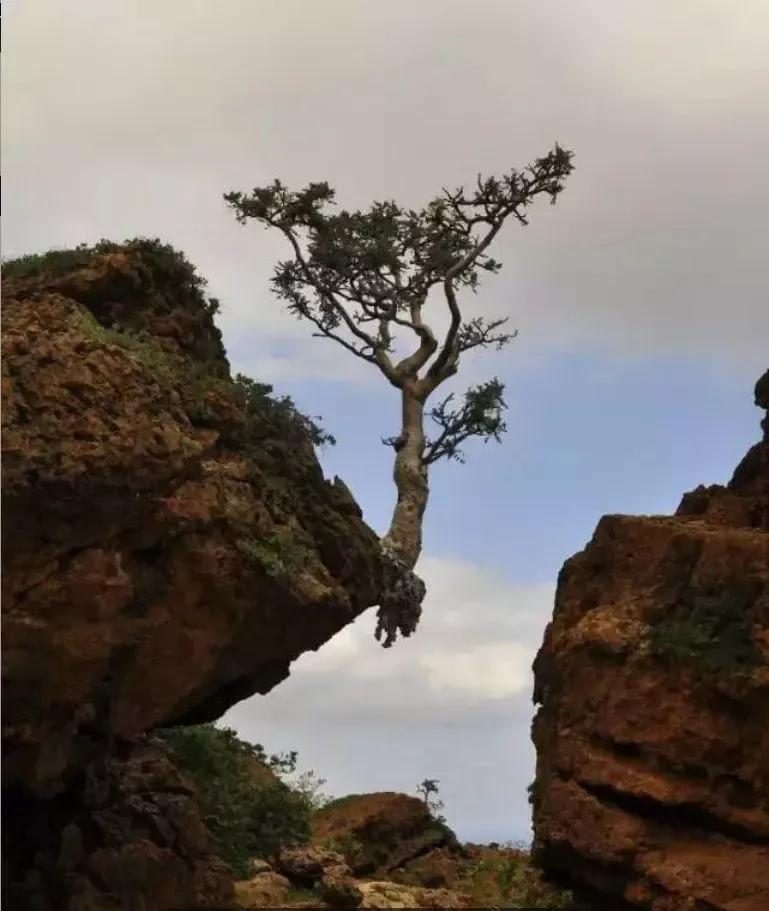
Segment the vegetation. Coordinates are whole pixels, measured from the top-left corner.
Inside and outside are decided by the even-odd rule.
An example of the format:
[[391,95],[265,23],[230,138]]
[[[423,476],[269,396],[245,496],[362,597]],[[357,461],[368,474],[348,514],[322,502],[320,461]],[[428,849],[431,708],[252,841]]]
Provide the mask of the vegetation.
[[[421,210],[407,209],[391,201],[373,203],[367,211],[333,211],[335,192],[327,183],[315,183],[293,192],[278,181],[248,193],[230,192],[224,198],[241,224],[251,220],[280,232],[287,240],[292,257],[277,264],[271,286],[293,315],[313,325],[314,335],[332,340],[354,356],[375,368],[399,392],[403,413],[397,434],[382,440],[394,449],[394,478],[398,496],[388,531],[383,540],[383,552],[392,569],[380,603],[376,635],[387,648],[400,635],[410,636],[418,622],[425,585],[413,579],[413,569],[421,552],[423,516],[428,502],[428,468],[440,459],[463,460],[462,445],[470,438],[499,441],[504,429],[504,386],[496,379],[471,387],[457,400],[453,392],[426,412],[428,398],[459,371],[460,360],[467,351],[505,347],[517,334],[507,330],[507,318],[464,317],[458,300],[462,291],[477,292],[482,273],[496,273],[502,265],[486,253],[507,219],[525,226],[528,207],[543,195],[555,203],[572,168],[572,154],[556,145],[552,152],[521,171],[512,170],[501,178],[480,178],[472,191],[445,189]],[[426,413],[437,428],[431,439],[424,433]],[[435,318],[448,322],[445,332],[437,333]]]
[[239,738],[232,729],[203,724],[160,731],[157,736],[169,750],[181,768],[191,776],[197,787],[204,820],[216,841],[220,855],[232,868],[237,877],[248,877],[253,857],[272,857],[284,846],[306,843],[310,835],[309,818],[313,808],[314,789],[298,789],[280,778],[295,773],[297,753],[267,755],[261,745],[249,743]]
[[544,882],[541,873],[531,864],[530,855],[523,845],[507,844],[498,849],[482,849],[482,853],[473,866],[457,884],[457,889],[470,895],[479,907],[563,909],[572,909],[579,911],[580,906],[569,891],[559,889]]
[[691,607],[681,609],[653,629],[651,643],[653,652],[667,661],[699,664],[712,671],[735,672],[749,670],[756,662],[758,657],[751,633],[750,608],[755,598],[755,592],[750,592],[749,587],[724,592],[718,595],[695,597]]
[[219,301],[215,298],[205,296],[206,281],[186,259],[185,255],[157,238],[144,238],[138,237],[119,243],[104,239],[93,245],[83,243],[72,249],[53,250],[38,254],[31,254],[2,262],[2,271],[5,278],[24,279],[40,276],[58,277],[73,271],[90,266],[95,258],[106,254],[122,252],[133,256],[139,267],[139,278],[143,278],[149,285],[162,285],[178,296],[194,296],[200,298],[208,312],[212,315],[219,311]]
[[307,564],[310,554],[309,549],[302,544],[296,541],[288,529],[280,529],[259,539],[247,538],[240,539],[237,543],[238,548],[250,561],[259,565],[271,576],[277,578],[289,576],[300,572]]
[[327,850],[341,854],[349,865],[354,867],[361,854],[363,846],[351,831],[345,831],[321,841],[321,847]]
[[267,384],[260,383],[242,374],[237,374],[235,380],[235,393],[247,416],[269,422],[279,427],[282,436],[288,440],[309,437],[315,446],[333,445],[337,442],[335,438],[318,424],[312,419],[299,412],[289,396],[272,397],[273,387]]
[[416,787],[430,813],[438,823],[445,823],[445,817],[440,813],[444,808],[444,802],[438,798],[439,786],[439,780],[425,779]]

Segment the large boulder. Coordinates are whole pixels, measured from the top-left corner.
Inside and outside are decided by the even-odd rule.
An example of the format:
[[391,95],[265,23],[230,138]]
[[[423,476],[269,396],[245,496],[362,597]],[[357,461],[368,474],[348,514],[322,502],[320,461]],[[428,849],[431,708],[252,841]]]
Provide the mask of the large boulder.
[[270,871],[263,871],[250,879],[241,881],[235,883],[235,901],[238,907],[246,909],[261,908],[278,908],[286,906],[288,893],[291,887],[288,879],[280,874]]
[[[80,789],[87,770],[155,728],[216,719],[234,703],[255,693],[265,693],[286,677],[293,659],[318,648],[377,599],[381,575],[379,544],[344,485],[326,481],[315,455],[309,425],[286,401],[269,399],[263,388],[233,383],[213,316],[217,303],[204,297],[202,281],[182,257],[157,242],[137,241],[26,258],[3,266],[3,582],[3,777],[7,801],[46,804]],[[31,844],[26,861],[17,856],[5,879],[24,878],[36,855]]]
[[314,843],[329,846],[344,853],[347,861],[357,875],[386,876],[410,861],[436,848],[447,846],[459,851],[457,839],[447,825],[433,818],[423,800],[396,792],[382,792],[346,797],[317,812],[312,820],[312,839]]
[[[622,899],[640,908],[669,911],[702,906],[715,911],[761,911],[769,906],[769,420],[763,419],[764,438],[751,449],[727,486],[702,487],[685,496],[675,517],[604,516],[587,548],[566,562],[559,578],[554,615],[535,663],[535,700],[540,703],[533,727],[538,772],[532,790],[537,857],[548,875],[590,891],[613,907]],[[755,389],[757,405],[769,407],[768,372]]]

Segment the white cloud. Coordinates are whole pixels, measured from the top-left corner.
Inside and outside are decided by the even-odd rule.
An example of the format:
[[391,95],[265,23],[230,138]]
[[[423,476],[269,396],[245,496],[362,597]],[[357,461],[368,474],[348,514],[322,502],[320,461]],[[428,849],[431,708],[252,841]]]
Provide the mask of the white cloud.
[[736,7],[711,0],[638,0],[543,4],[530,0],[484,0],[471,17],[460,0],[394,1],[386,4],[278,2],[166,0],[162,3],[39,0],[10,4],[3,76],[4,256],[106,236],[159,235],[188,252],[222,298],[226,344],[252,346],[255,367],[281,377],[352,376],[347,353],[274,354],[264,340],[304,338],[306,330],[271,301],[268,285],[273,263],[285,252],[280,238],[235,224],[220,194],[282,177],[290,185],[323,178],[337,186],[342,204],[356,206],[388,196],[419,206],[443,185],[472,180],[476,174],[521,166],[559,139],[576,150],[576,170],[557,209],[539,206],[526,232],[511,226],[499,240],[502,274],[488,280],[477,303],[491,313],[510,314],[522,337],[508,357],[594,346],[640,357],[663,353],[685,354],[753,377],[763,368],[769,323],[764,290],[763,215],[769,202],[763,168],[769,149],[769,61],[763,39],[769,20],[764,0],[744,0]]
[[[423,557],[417,569],[428,586],[418,633],[385,651],[373,639],[374,612],[368,611],[315,653],[304,654],[292,667],[292,676],[309,682],[318,676],[318,686],[333,686],[346,696],[336,700],[332,711],[346,713],[369,712],[372,698],[378,710],[405,717],[456,709],[456,705],[483,707],[531,690],[531,664],[552,607],[553,585],[517,586],[510,583],[491,570],[470,562],[443,558]],[[381,688],[382,680],[387,680],[386,690]]]
[[525,790],[533,775],[533,750],[528,736],[531,717],[531,664],[552,611],[553,585],[518,586],[477,564],[447,558],[425,557],[417,568],[429,587],[418,632],[385,651],[373,638],[374,611],[365,613],[315,653],[307,653],[293,664],[290,677],[266,697],[255,697],[234,707],[223,720],[245,735],[274,749],[298,749],[301,763],[329,780],[327,790],[337,795],[377,790],[403,790],[413,793],[416,782],[425,777],[438,777],[450,822],[465,839],[527,838],[529,822]]

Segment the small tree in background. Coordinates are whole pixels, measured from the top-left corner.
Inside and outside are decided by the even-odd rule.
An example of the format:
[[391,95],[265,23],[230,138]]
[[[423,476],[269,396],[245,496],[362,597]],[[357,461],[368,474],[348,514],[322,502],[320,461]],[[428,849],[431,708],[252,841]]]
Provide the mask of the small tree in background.
[[444,807],[443,801],[438,798],[439,786],[439,780],[429,779],[425,779],[416,787],[430,813],[440,822],[445,822],[445,818],[440,814]]
[[[313,324],[316,336],[332,339],[349,353],[377,369],[400,393],[402,417],[398,434],[383,441],[395,450],[394,471],[397,499],[389,528],[381,544],[387,567],[386,582],[379,609],[376,634],[389,647],[400,633],[407,637],[417,627],[425,585],[412,573],[422,548],[422,522],[428,499],[428,469],[441,458],[463,461],[462,446],[468,439],[498,440],[505,429],[503,385],[496,379],[470,387],[458,401],[452,393],[427,411],[427,401],[444,382],[457,373],[463,353],[476,349],[505,347],[517,333],[507,330],[507,319],[462,316],[459,298],[461,291],[477,292],[482,272],[496,273],[502,265],[486,253],[508,218],[526,226],[528,207],[541,195],[555,202],[572,167],[572,154],[556,145],[553,151],[522,171],[512,170],[501,178],[479,176],[474,189],[446,189],[421,210],[407,209],[391,201],[376,202],[366,211],[331,211],[336,193],[327,183],[314,183],[299,191],[290,191],[279,181],[248,193],[230,192],[224,197],[242,224],[251,219],[282,232],[289,244],[292,257],[277,264],[271,286],[293,314]],[[441,309],[449,321],[445,332],[439,335],[429,321]],[[426,412],[437,428],[430,438],[424,428]]]

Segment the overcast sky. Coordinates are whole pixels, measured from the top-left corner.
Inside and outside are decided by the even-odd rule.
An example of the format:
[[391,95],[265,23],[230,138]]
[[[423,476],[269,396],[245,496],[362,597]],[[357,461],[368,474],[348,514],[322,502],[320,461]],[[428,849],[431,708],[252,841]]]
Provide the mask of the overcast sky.
[[470,358],[463,376],[473,381],[496,374],[508,384],[508,434],[503,446],[474,447],[465,466],[439,465],[434,473],[421,570],[430,587],[419,635],[385,652],[372,641],[373,617],[367,614],[317,653],[298,660],[290,679],[269,695],[242,703],[227,716],[238,729],[272,749],[297,748],[302,762],[327,778],[330,792],[411,789],[424,777],[440,778],[447,817],[464,839],[528,838],[525,789],[532,776],[530,664],[549,615],[558,567],[585,543],[602,512],[670,512],[685,488],[725,479],[758,431],[751,386],[767,364],[766,214],[769,201],[769,2],[765,0],[549,0],[386,0],[162,0],[6,0],[3,58],[3,257],[107,237],[158,236],[186,252],[224,303],[220,321],[233,366],[292,394],[302,410],[321,415],[340,443],[321,455],[326,470],[346,478],[375,529],[384,530],[392,503],[389,456],[379,439],[396,431],[397,400],[375,375],[283,313],[267,289],[272,264],[286,252],[277,237],[235,224],[221,193],[281,179],[292,186],[328,179],[346,208],[389,197],[418,207],[447,185],[525,165],[558,141],[574,150],[576,169],[556,207],[538,206],[527,229],[508,226],[494,251],[505,266],[468,305],[511,317],[521,336],[503,353]]

